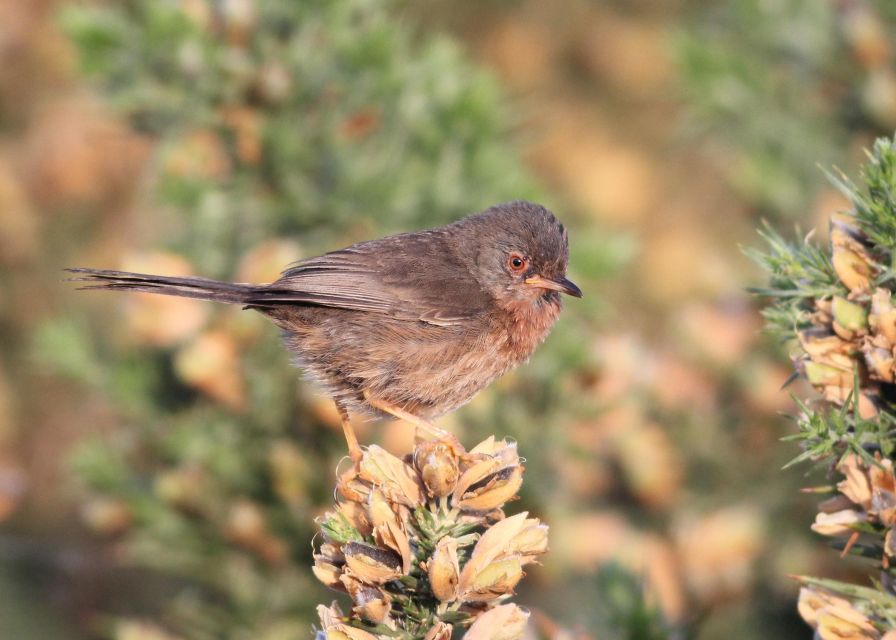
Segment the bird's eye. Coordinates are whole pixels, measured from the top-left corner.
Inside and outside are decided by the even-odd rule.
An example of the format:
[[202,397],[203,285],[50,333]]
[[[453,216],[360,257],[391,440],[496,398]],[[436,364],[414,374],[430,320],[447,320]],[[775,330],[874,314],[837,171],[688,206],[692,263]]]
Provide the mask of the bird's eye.
[[512,253],[508,258],[507,264],[510,270],[515,273],[519,273],[523,272],[526,268],[527,264],[526,260],[520,254]]

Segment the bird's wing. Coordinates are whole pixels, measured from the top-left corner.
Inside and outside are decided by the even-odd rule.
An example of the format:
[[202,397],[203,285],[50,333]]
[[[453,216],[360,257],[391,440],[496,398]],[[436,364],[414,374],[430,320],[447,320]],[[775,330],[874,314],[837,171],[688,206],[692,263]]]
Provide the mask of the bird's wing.
[[421,232],[400,235],[362,243],[300,262],[285,271],[279,280],[259,289],[247,304],[257,306],[267,306],[281,304],[311,304],[381,314],[397,320],[420,321],[438,325],[453,325],[475,315],[487,306],[488,298],[467,268],[458,260],[442,235],[434,232]]

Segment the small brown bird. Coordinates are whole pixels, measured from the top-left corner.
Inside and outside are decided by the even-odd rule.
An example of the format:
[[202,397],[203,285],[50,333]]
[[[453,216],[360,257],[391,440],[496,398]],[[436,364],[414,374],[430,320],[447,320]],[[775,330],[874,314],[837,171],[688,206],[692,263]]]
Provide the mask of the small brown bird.
[[519,201],[501,204],[442,227],[363,242],[291,265],[276,282],[260,285],[229,283],[194,277],[173,277],[106,270],[68,269],[89,284],[83,289],[128,290],[240,304],[263,313],[283,330],[285,343],[295,353],[297,364],[328,391],[338,406],[351,457],[358,461],[361,451],[349,421],[349,413],[400,417],[439,437],[457,440],[428,421],[460,407],[500,375],[524,361],[546,337],[561,311],[560,293],[581,297],[581,290],[567,278],[568,244],[567,230],[549,210],[537,204]]

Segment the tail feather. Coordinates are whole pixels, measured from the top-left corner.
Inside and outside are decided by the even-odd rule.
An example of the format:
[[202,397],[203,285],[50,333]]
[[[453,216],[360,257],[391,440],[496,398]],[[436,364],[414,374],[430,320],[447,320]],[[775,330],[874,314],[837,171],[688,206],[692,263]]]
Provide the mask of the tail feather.
[[64,270],[76,275],[69,280],[86,283],[79,289],[90,290],[125,290],[191,298],[229,303],[246,304],[257,292],[257,287],[253,285],[223,282],[199,277],[184,277],[153,275],[111,270],[104,270],[81,268],[72,268]]

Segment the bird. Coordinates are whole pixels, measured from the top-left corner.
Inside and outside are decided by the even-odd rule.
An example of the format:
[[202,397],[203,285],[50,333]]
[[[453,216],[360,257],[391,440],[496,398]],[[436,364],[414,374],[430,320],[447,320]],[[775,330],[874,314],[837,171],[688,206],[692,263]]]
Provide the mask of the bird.
[[460,407],[504,373],[527,360],[548,335],[562,310],[561,293],[582,298],[582,290],[566,277],[569,257],[568,230],[545,206],[525,201],[513,201],[496,205],[438,228],[398,234],[363,242],[290,264],[276,281],[266,284],[229,283],[198,277],[179,277],[90,268],[67,268],[82,289],[143,292],[243,305],[268,317],[282,331],[284,342],[305,374],[320,385],[336,404],[351,459],[358,463],[363,453],[350,421],[351,414],[377,418],[390,416],[406,420],[422,431],[459,447],[456,437],[435,426],[431,421]]

